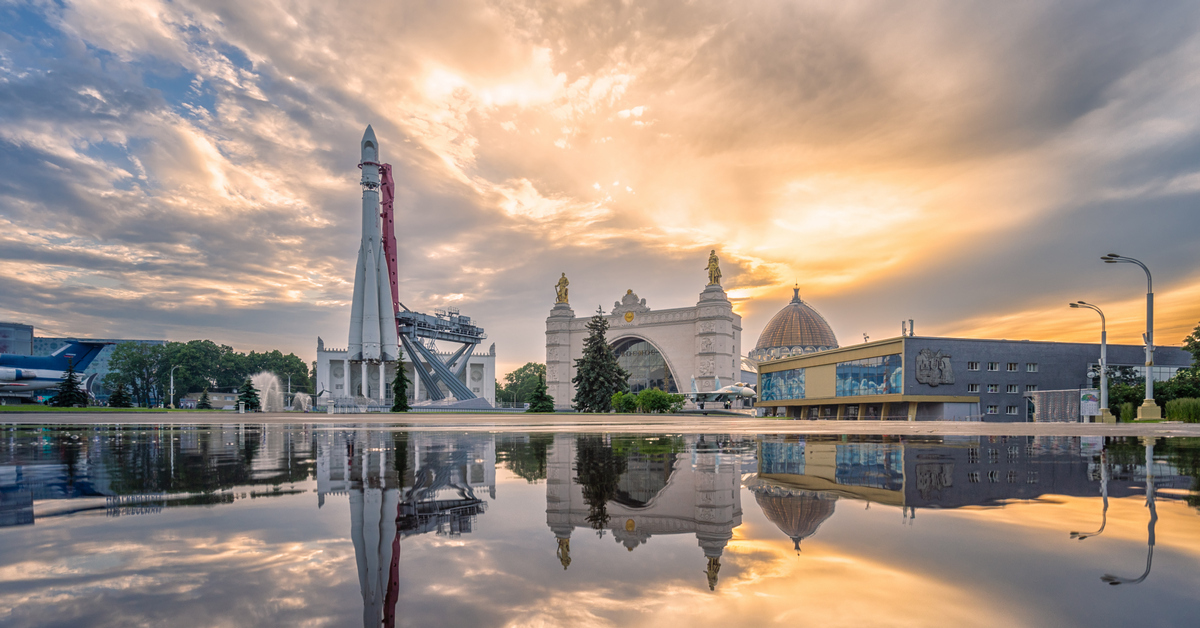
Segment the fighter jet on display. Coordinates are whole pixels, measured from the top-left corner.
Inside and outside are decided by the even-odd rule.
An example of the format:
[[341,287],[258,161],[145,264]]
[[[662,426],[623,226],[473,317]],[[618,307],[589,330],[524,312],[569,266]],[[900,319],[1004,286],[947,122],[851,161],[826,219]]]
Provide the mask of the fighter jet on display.
[[[9,396],[3,393],[22,393],[56,387],[62,380],[70,362],[77,372],[82,372],[97,356],[108,342],[95,342],[73,340],[50,356],[30,356],[11,354],[0,354],[0,397]],[[94,378],[94,374],[84,385],[84,391]]]
[[719,378],[716,378],[717,390],[702,393],[697,390],[696,379],[692,377],[692,393],[684,393],[690,399],[696,403],[699,409],[705,409],[705,404],[714,402],[723,404],[726,409],[730,408],[734,399],[753,399],[757,394],[754,388],[745,383],[739,382],[724,387],[720,386]]

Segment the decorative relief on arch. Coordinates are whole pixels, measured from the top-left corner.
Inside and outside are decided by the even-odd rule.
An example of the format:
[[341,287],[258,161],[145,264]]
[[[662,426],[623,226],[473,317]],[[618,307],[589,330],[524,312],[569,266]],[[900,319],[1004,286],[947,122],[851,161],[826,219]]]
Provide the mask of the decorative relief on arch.
[[698,375],[702,377],[709,377],[713,376],[715,368],[714,359],[711,357],[704,357],[699,359],[698,364]]

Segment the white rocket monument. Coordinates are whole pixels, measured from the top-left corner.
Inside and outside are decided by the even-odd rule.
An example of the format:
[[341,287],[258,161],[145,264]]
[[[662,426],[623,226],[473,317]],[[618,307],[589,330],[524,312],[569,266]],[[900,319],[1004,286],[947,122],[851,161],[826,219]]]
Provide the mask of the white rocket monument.
[[[348,347],[348,360],[363,363],[363,395],[367,396],[367,363],[395,362],[398,354],[398,338],[388,270],[381,234],[380,197],[380,170],[378,142],[372,127],[368,126],[361,141],[362,199],[362,232],[355,277]],[[380,377],[379,394],[382,399],[384,382]]]

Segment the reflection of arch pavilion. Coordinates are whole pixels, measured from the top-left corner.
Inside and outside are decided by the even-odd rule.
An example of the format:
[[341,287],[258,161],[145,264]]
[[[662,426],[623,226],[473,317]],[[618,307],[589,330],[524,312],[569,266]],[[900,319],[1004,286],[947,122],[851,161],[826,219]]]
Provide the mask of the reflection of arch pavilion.
[[619,339],[611,345],[617,357],[618,362],[629,374],[629,391],[635,393],[648,388],[656,388],[672,393],[678,393],[677,381],[662,353],[650,342],[641,338],[629,336]]
[[793,540],[796,551],[800,552],[800,542],[816,533],[820,525],[833,515],[837,497],[831,493],[800,490],[789,490],[761,484],[752,488],[756,501],[768,519],[786,535]]
[[[694,534],[708,566],[709,587],[715,587],[721,556],[734,528],[741,524],[741,460],[737,453],[724,453],[717,449],[707,451],[689,441],[688,453],[632,454],[627,458],[626,469],[618,481],[616,496],[605,504],[609,522],[599,535],[611,534],[613,539],[630,551],[648,542],[652,536],[667,534]],[[547,523],[557,539],[558,559],[565,569],[571,563],[569,538],[577,527],[590,533],[589,510],[575,466],[577,447],[575,435],[557,434],[547,457]]]

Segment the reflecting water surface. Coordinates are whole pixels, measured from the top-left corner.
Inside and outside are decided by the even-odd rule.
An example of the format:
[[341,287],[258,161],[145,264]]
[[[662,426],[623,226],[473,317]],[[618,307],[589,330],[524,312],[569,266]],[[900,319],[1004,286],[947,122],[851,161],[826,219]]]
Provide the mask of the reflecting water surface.
[[230,424],[203,426],[3,426],[0,441],[0,623],[7,626],[210,625],[420,626],[603,625],[897,625],[996,626],[1195,625],[1200,605],[1200,442],[1194,439],[1071,438],[556,434],[417,432],[371,427]]

